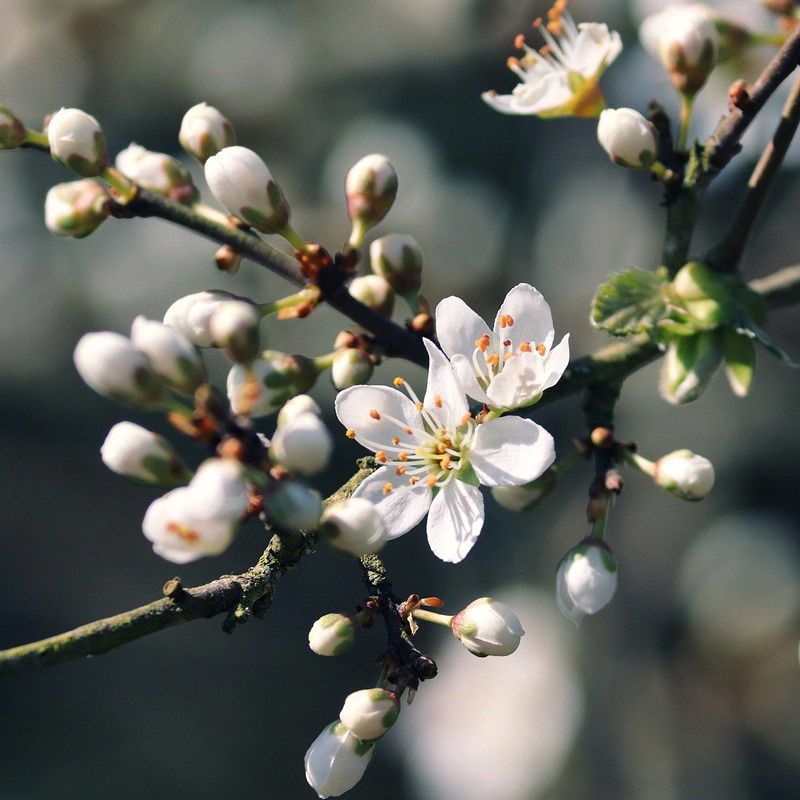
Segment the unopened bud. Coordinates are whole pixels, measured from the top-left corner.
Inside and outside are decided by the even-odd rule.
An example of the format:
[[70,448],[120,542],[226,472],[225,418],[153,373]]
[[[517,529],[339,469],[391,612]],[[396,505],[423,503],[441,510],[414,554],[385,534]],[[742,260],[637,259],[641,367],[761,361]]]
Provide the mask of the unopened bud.
[[387,157],[379,154],[372,154],[361,159],[348,171],[345,181],[345,191],[349,216],[353,224],[349,242],[354,248],[360,245],[367,230],[379,223],[387,214],[395,199],[398,186],[397,175]]
[[351,733],[339,720],[326,727],[314,741],[305,755],[305,774],[307,782],[317,793],[320,798],[337,797],[348,791],[362,778],[374,752],[374,742],[364,742]]
[[100,450],[103,462],[109,469],[135,483],[171,488],[189,483],[192,474],[178,457],[167,440],[141,426],[131,422],[124,421],[112,426]]
[[308,636],[309,646],[312,651],[323,656],[338,656],[350,650],[355,642],[356,630],[356,624],[352,617],[346,614],[338,613],[329,613],[316,620],[309,632]]
[[400,296],[404,297],[414,311],[418,311],[416,300],[421,284],[422,254],[418,244],[410,235],[393,233],[376,240],[370,245],[370,265],[373,273],[384,278]]
[[389,283],[383,278],[377,275],[368,275],[355,278],[348,287],[349,293],[357,300],[377,312],[387,317],[391,317],[394,308],[395,294]]
[[279,424],[271,443],[270,455],[273,460],[292,472],[301,475],[312,475],[321,472],[327,465],[333,449],[333,440],[326,426],[316,414],[307,412],[293,417],[283,424]]
[[118,154],[115,160],[115,167],[125,176],[144,188],[183,204],[192,204],[198,200],[199,193],[193,182],[191,175],[184,165],[173,157],[163,153],[150,151],[136,143],[132,143]]
[[62,108],[51,117],[47,129],[48,140],[52,157],[69,169],[84,177],[93,177],[101,174],[109,164],[105,137],[99,124],[95,118],[79,109],[71,108]]
[[534,508],[556,488],[556,476],[552,470],[548,469],[537,479],[521,486],[509,487],[493,487],[491,491],[494,498],[500,505],[509,510],[517,512],[528,511]]
[[25,126],[9,109],[0,104],[0,150],[17,148],[25,139],[26,135]]
[[374,362],[369,354],[361,350],[348,348],[337,353],[333,360],[331,368],[331,379],[336,389],[340,390],[368,382],[374,370]]
[[361,740],[367,741],[376,739],[385,734],[395,723],[400,713],[400,703],[396,693],[382,688],[373,688],[356,691],[348,695],[340,712],[339,719],[351,733]]
[[338,550],[356,556],[360,556],[378,552],[383,546],[388,538],[383,518],[371,502],[363,498],[354,498],[350,497],[333,503],[325,509],[320,520],[320,533],[329,544]]
[[288,531],[298,531],[316,529],[318,525],[323,508],[319,493],[294,480],[283,480],[271,485],[265,495],[266,512],[269,520],[282,529]]
[[214,346],[214,341],[209,328],[209,322],[217,307],[220,303],[227,302],[234,299],[239,300],[243,299],[224,291],[215,290],[196,293],[185,296],[174,302],[168,309],[164,317],[164,323],[184,334],[195,346],[207,348]]
[[665,400],[676,405],[691,402],[701,396],[720,366],[723,355],[723,330],[710,330],[691,335],[677,336],[669,345],[662,365],[659,389]]
[[321,418],[322,414],[320,407],[312,397],[306,394],[301,394],[292,398],[285,403],[278,414],[277,419],[277,423],[278,427],[285,425],[293,419],[302,414],[311,413]]
[[624,167],[640,169],[650,167],[656,159],[657,144],[655,130],[652,124],[644,116],[634,109],[622,108],[618,109],[606,109],[601,112],[598,123],[597,136],[600,143],[614,163]]
[[521,638],[525,633],[517,616],[509,606],[487,597],[483,597],[471,603],[454,617],[452,623],[452,632],[468,650],[478,657],[510,655],[518,649]]
[[714,484],[715,475],[712,463],[704,457],[695,454],[687,448],[667,454],[657,461],[655,465],[654,481],[658,486],[675,495],[688,500],[700,500],[710,491]]
[[215,345],[223,349],[230,360],[239,364],[249,364],[258,356],[260,349],[260,340],[259,325],[261,317],[253,303],[234,299],[217,304],[213,313],[209,319],[209,331]]
[[729,292],[726,282],[707,265],[702,262],[694,261],[686,264],[678,271],[672,283],[672,289],[677,297],[685,301],[700,301],[710,299],[720,300],[726,298]]
[[598,539],[586,539],[567,553],[559,564],[556,577],[556,595],[559,608],[565,616],[577,625],[582,621],[585,616],[597,613],[611,601],[617,589],[618,578],[616,561],[611,550],[605,542]]
[[183,148],[203,164],[211,157],[217,154],[221,149],[235,145],[236,139],[234,130],[230,122],[214,107],[203,102],[191,107],[183,117],[178,138]]
[[205,162],[205,174],[208,185],[217,200],[232,214],[263,233],[276,233],[285,228],[289,222],[290,210],[281,189],[263,160],[253,151],[240,146],[231,146],[223,149]]
[[54,185],[48,192],[45,201],[45,222],[48,229],[56,235],[80,238],[87,236],[99,227],[108,217],[109,196],[105,188],[91,178]]

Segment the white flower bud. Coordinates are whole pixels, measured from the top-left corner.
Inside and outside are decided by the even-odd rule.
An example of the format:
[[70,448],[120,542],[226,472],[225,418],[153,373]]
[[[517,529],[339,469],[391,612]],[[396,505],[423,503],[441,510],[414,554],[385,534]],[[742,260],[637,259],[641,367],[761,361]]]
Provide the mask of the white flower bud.
[[309,390],[317,378],[317,369],[311,360],[299,355],[289,355],[276,351],[263,351],[260,357],[248,366],[237,364],[233,366],[228,375],[227,384],[227,393],[233,414],[248,414],[252,416],[263,416],[281,408],[291,397]]
[[577,625],[582,621],[585,616],[597,613],[610,602],[616,592],[618,580],[616,561],[610,548],[601,540],[585,540],[567,553],[559,564],[556,577],[556,593],[558,605],[563,614]]
[[400,703],[396,693],[382,688],[373,688],[356,691],[347,696],[338,718],[352,734],[358,738],[365,741],[377,739],[388,731],[396,721],[400,712]]
[[120,152],[115,159],[115,166],[124,175],[142,187],[183,204],[190,204],[197,201],[199,193],[194,184],[190,173],[180,161],[164,153],[150,151],[132,142],[128,147]]
[[657,461],[655,465],[654,481],[658,486],[675,495],[688,500],[698,500],[702,498],[712,489],[715,479],[713,464],[707,459],[694,453],[686,448],[667,454]]
[[56,235],[83,238],[98,228],[108,218],[108,205],[109,197],[105,188],[91,178],[54,185],[48,192],[45,201],[45,222],[48,229]]
[[66,167],[84,177],[93,177],[99,175],[106,169],[108,162],[105,137],[99,124],[95,118],[76,108],[62,108],[51,117],[47,129],[48,140],[52,157]]
[[116,424],[111,428],[100,450],[102,460],[109,469],[133,482],[170,488],[188,483],[192,474],[178,457],[166,439],[139,425],[128,421],[124,421]]
[[206,371],[200,354],[196,348],[183,333],[169,326],[153,320],[149,320],[140,315],[134,319],[131,331],[131,341],[136,348],[147,355],[155,372],[167,380],[174,389],[185,394],[193,394],[197,387],[206,380]]
[[338,613],[329,613],[316,620],[309,632],[308,636],[309,646],[312,651],[320,655],[330,657],[340,655],[350,650],[354,644],[357,629],[354,619],[349,615]]
[[0,104],[0,150],[17,148],[25,139],[26,135],[25,126],[9,109]]
[[361,350],[353,348],[346,348],[338,352],[334,358],[331,368],[331,379],[336,389],[340,390],[368,382],[374,370],[374,362],[369,354]]
[[311,413],[321,418],[322,414],[320,407],[313,398],[306,394],[301,394],[292,398],[285,403],[278,414],[277,419],[277,425],[280,427],[296,417],[305,413]]
[[348,171],[345,181],[345,191],[349,216],[353,224],[353,229],[349,243],[356,247],[360,244],[366,231],[384,218],[394,202],[398,186],[397,175],[387,157],[379,154],[371,154],[361,159]]
[[486,596],[471,603],[453,618],[452,627],[453,633],[470,652],[479,657],[510,655],[518,649],[521,638],[525,633],[518,618],[511,608]]
[[321,472],[327,465],[333,449],[333,440],[326,426],[316,414],[310,412],[295,416],[283,425],[279,425],[271,443],[270,457],[291,472],[302,475],[312,475]]
[[231,124],[216,108],[203,102],[191,107],[183,117],[178,138],[183,148],[204,164],[208,158],[218,153],[221,149],[235,145],[236,141],[235,133]]
[[73,356],[75,365],[83,380],[97,393],[134,406],[147,406],[160,399],[162,387],[146,355],[135,348],[128,338],[117,333],[105,331],[84,334],[76,345]]
[[374,742],[364,742],[349,732],[345,726],[337,720],[323,730],[305,754],[305,774],[307,782],[317,793],[320,798],[335,797],[342,795],[358,783],[370,762],[374,751]]
[[249,502],[247,485],[244,479],[244,472],[241,462],[232,459],[210,458],[201,464],[189,485],[195,500],[195,512],[198,516],[236,521],[246,512]]
[[387,317],[391,317],[394,308],[395,294],[388,281],[378,275],[368,275],[355,278],[348,287],[349,293],[357,300],[377,312]]
[[263,233],[276,233],[287,226],[290,216],[290,209],[279,186],[264,162],[255,152],[240,146],[225,147],[205,162],[205,174],[208,185],[217,200],[232,214]]
[[657,148],[656,134],[653,125],[636,110],[628,108],[606,109],[600,113],[597,131],[598,140],[615,164],[631,168],[649,168],[655,160]]
[[320,532],[329,544],[338,550],[348,553],[357,557],[378,552],[388,539],[383,518],[371,502],[363,498],[354,498],[350,497],[333,503],[325,509],[320,520]]
[[213,313],[209,319],[209,331],[215,345],[221,348],[232,362],[243,364],[249,364],[256,358],[260,350],[260,340],[259,325],[261,317],[254,304],[241,300],[230,300],[216,305]]
[[170,306],[165,314],[163,322],[172,328],[179,331],[196,346],[205,348],[214,346],[213,338],[209,329],[209,322],[211,317],[219,304],[234,299],[242,299],[224,291],[215,290],[196,293],[183,297],[176,301]]
[[289,531],[297,531],[313,529],[317,528],[323,508],[319,493],[298,482],[291,480],[283,480],[271,486],[265,495],[265,505],[268,518],[280,528]]
[[556,488],[556,476],[552,469],[548,469],[537,479],[527,484],[511,487],[493,487],[491,491],[494,498],[500,505],[510,511],[519,512],[531,510]]
[[393,233],[373,241],[370,247],[370,265],[373,273],[384,278],[399,295],[408,298],[415,298],[421,287],[422,253],[418,244],[410,235]]

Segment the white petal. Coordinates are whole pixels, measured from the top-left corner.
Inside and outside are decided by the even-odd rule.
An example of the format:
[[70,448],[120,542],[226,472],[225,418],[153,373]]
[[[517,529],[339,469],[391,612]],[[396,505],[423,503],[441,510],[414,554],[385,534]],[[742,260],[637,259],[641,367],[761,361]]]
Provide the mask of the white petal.
[[492,402],[488,395],[480,385],[477,379],[474,365],[471,359],[461,354],[455,354],[451,360],[451,365],[454,370],[459,381],[467,395],[479,402],[489,404]]
[[537,352],[520,353],[506,362],[502,371],[492,382],[488,389],[488,394],[491,399],[490,404],[497,408],[513,409],[523,407],[529,404],[540,394],[547,375],[545,361]]
[[427,530],[428,541],[432,551],[441,560],[452,563],[457,563],[463,560],[472,548],[480,533],[484,522],[484,511],[483,498],[479,488],[458,480],[451,480],[433,499],[428,517]]
[[545,357],[545,368],[548,376],[541,388],[544,390],[556,384],[563,374],[569,363],[570,352],[569,351],[569,334],[566,334],[558,345],[553,348]]
[[616,58],[622,47],[619,35],[615,32],[611,33],[604,23],[582,23],[574,45],[573,58],[578,71],[586,78],[592,78],[597,76]]
[[[393,468],[383,466],[363,481],[353,494],[353,497],[360,497],[368,500],[374,504],[384,521],[388,538],[396,538],[408,532],[425,516],[431,504],[432,491],[422,481],[413,488],[408,485],[407,479],[400,479]],[[384,495],[384,487],[388,482],[396,488]]]
[[429,367],[428,382],[423,402],[425,407],[433,412],[443,423],[448,428],[457,427],[469,409],[465,394],[449,362],[441,350],[428,339],[423,339],[424,343],[429,355]]
[[470,359],[476,347],[475,342],[490,331],[484,320],[480,317],[465,303],[458,297],[452,296],[444,299],[437,305],[435,313],[436,323],[436,331],[439,342],[446,355],[452,360],[455,354],[461,354]]
[[[547,336],[552,334],[554,328],[549,304],[545,301],[541,293],[529,284],[519,284],[508,292],[497,314],[494,325],[494,335],[501,339],[510,338],[518,349],[520,342],[527,342],[534,346],[545,342]],[[509,328],[500,328],[499,321],[504,314],[512,317],[513,325]]]
[[[356,433],[355,440],[371,450],[376,451],[375,442],[382,449],[391,446],[391,439],[396,436],[407,442],[417,438],[404,432],[402,425],[415,430],[421,428],[421,417],[414,404],[406,395],[395,389],[384,386],[365,386],[359,385],[341,391],[336,397],[335,408],[337,416],[342,424]],[[378,420],[371,416],[371,412],[377,412]],[[399,421],[401,425],[389,418]]]
[[553,462],[555,457],[553,437],[542,427],[530,420],[512,416],[495,419],[478,426],[473,444],[469,453],[469,461],[482,484],[489,486],[517,486],[538,478]]

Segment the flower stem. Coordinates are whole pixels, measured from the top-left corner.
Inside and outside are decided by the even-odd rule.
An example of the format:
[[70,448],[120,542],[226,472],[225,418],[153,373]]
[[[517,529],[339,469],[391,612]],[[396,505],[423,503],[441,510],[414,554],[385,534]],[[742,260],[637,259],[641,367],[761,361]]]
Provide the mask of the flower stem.
[[175,397],[167,395],[157,405],[156,407],[166,411],[178,414],[186,419],[191,419],[194,413],[194,409]]
[[606,494],[604,511],[596,516],[592,525],[591,537],[601,540],[605,539],[606,526],[610,501],[610,496]]
[[315,357],[312,359],[315,367],[319,373],[331,367],[335,357],[339,351],[334,351],[328,354]]
[[413,616],[415,620],[421,620],[441,625],[447,627],[451,627],[454,616],[450,616],[441,614],[423,609],[417,609],[413,611]]
[[271,302],[257,304],[257,308],[263,318],[271,314],[276,313],[284,309],[293,307],[313,299],[313,295],[319,290],[310,291],[306,288],[297,292]]
[[694,95],[688,95],[681,92],[681,99],[680,120],[679,133],[677,145],[677,150],[685,150],[688,141],[689,131],[694,100]]
[[24,143],[36,149],[42,149],[49,152],[49,141],[46,133],[37,131],[26,127]]
[[280,235],[290,243],[295,250],[304,251],[306,250],[306,243],[294,230],[289,223],[281,230],[277,232]]
[[123,203],[135,197],[137,192],[137,188],[135,183],[126,177],[114,167],[107,167],[99,176],[113,187],[119,194]]
[[570,468],[575,462],[586,457],[581,452],[577,450],[574,450],[551,465],[550,470],[554,475],[558,475]]
[[643,457],[630,449],[625,448],[622,453],[624,460],[631,464],[648,476],[653,477],[655,473],[655,463]]

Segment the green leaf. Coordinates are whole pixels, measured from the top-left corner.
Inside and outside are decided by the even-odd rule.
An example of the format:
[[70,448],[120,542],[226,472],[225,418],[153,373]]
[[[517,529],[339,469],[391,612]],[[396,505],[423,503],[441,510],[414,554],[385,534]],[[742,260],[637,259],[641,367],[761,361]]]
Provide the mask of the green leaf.
[[663,275],[642,270],[634,269],[610,276],[609,281],[600,286],[592,302],[591,321],[594,326],[617,336],[624,336],[639,332],[650,331],[667,313],[663,290],[667,282]]
[[745,335],[739,333],[727,327],[724,331],[724,354],[726,375],[732,390],[736,395],[742,397],[746,396],[752,383],[755,365],[755,348],[752,340]]
[[768,336],[764,330],[751,319],[738,319],[735,328],[736,332],[748,337],[762,345],[765,349],[787,366],[798,368],[800,364],[792,360],[788,354],[784,351]]
[[700,397],[707,387],[720,365],[723,353],[721,330],[702,332],[690,337],[679,337],[670,343],[662,367],[660,383],[660,392],[663,398],[673,405],[688,403]]

